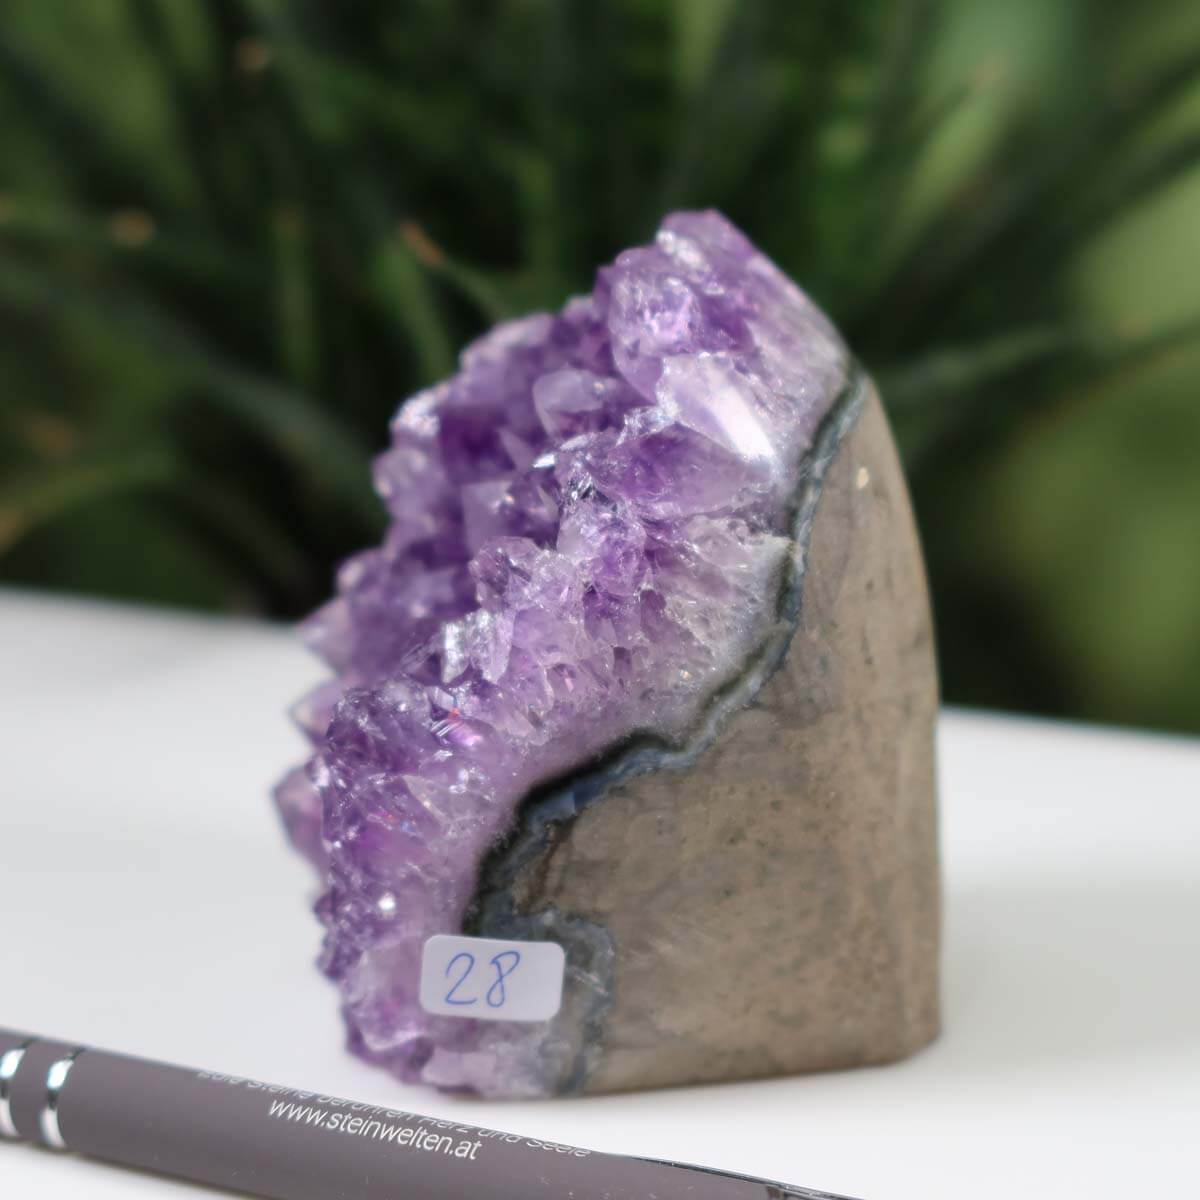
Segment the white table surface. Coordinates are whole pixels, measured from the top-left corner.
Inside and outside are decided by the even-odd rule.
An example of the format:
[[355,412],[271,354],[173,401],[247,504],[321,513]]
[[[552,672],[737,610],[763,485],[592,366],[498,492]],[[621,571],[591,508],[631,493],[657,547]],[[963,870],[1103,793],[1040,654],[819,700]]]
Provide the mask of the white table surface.
[[[307,910],[314,886],[307,866],[285,847],[266,790],[301,747],[281,713],[321,671],[284,629],[0,591],[0,1025],[600,1149],[689,1161],[882,1200],[1177,1197],[1200,1194],[1200,742],[958,712],[945,714],[940,737],[946,889],[945,1034],[934,1047],[901,1065],[864,1071],[589,1099],[523,1103],[477,1103],[401,1085],[343,1052],[334,990],[312,968],[319,929]],[[189,1196],[213,1193],[18,1144],[0,1144],[0,1194],[39,1200]]]

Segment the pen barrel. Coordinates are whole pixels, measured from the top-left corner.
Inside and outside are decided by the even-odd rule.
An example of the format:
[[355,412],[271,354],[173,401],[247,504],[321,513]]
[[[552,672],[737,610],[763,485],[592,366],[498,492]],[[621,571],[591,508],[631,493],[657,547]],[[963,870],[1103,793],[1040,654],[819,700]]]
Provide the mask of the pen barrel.
[[10,1075],[0,1096],[0,1121],[8,1110],[15,1136],[134,1167],[277,1200],[422,1200],[567,1200],[781,1200],[821,1195],[700,1169],[596,1153],[513,1134],[507,1134],[241,1078],[166,1065],[0,1031],[0,1076]]

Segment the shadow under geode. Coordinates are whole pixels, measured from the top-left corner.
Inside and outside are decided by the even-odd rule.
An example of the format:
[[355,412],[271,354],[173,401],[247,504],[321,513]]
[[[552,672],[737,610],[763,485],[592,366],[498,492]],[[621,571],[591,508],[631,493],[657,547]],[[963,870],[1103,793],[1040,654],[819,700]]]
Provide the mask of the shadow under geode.
[[956,1074],[1026,1069],[1035,1064],[1086,1060],[1100,1064],[1115,1057],[1200,1045],[1200,879],[1120,877],[1070,882],[1032,878],[948,887],[948,916],[945,956],[945,1035],[937,1053],[940,1070]]

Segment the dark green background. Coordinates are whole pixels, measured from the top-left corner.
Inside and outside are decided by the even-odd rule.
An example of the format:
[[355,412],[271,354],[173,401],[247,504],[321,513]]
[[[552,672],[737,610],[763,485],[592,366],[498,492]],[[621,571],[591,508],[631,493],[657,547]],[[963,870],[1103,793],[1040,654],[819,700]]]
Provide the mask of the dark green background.
[[211,608],[295,617],[327,594],[333,563],[380,532],[366,467],[400,398],[451,370],[458,347],[496,318],[559,304],[622,246],[646,239],[668,208],[720,206],[830,311],[884,388],[912,481],[935,594],[946,696],[955,701],[1181,729],[1200,730],[1200,176],[1200,6],[1191,1],[1031,0],[873,3],[850,0],[495,0],[477,3],[200,0],[4,0],[0,47],[0,579],[12,583]]

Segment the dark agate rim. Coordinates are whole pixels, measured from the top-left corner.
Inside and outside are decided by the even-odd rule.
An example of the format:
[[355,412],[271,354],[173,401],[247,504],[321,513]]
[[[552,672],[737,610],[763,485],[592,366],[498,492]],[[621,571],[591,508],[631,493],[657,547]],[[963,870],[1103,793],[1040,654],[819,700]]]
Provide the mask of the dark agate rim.
[[[685,770],[715,742],[730,717],[747,706],[784,662],[799,622],[810,539],[826,473],[847,434],[854,427],[870,389],[869,379],[858,364],[850,363],[845,384],[828,410],[801,464],[788,524],[797,551],[790,557],[791,568],[780,581],[775,620],[740,672],[713,691],[683,739],[672,741],[648,732],[632,733],[595,758],[530,790],[516,807],[510,832],[488,852],[480,866],[474,895],[463,922],[463,932],[471,935],[588,943],[589,972],[611,976],[614,951],[606,929],[584,918],[547,909],[535,914],[517,913],[511,891],[522,871],[548,847],[562,829],[614,787],[637,776],[660,770]],[[606,991],[590,1006],[577,1060],[565,1078],[548,1078],[548,1092],[582,1091],[589,1073],[589,1060],[598,1048],[609,1000]],[[561,1076],[561,1071],[550,1068],[550,1076]]]

